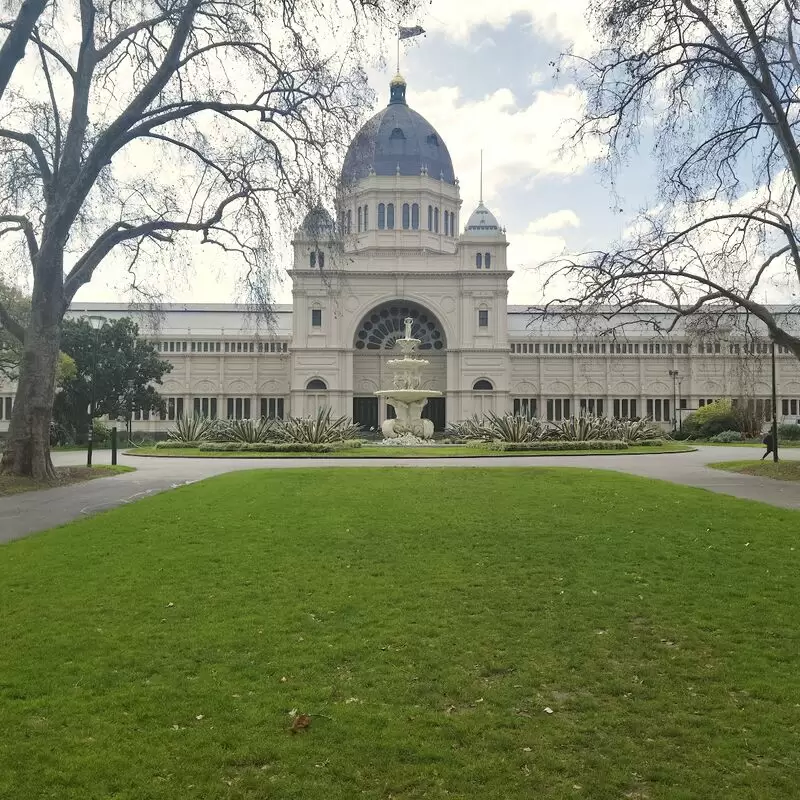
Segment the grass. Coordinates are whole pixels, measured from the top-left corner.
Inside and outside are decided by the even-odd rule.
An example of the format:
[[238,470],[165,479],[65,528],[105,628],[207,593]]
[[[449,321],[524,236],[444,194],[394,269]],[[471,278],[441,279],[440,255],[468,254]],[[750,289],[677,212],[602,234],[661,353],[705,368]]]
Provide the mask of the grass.
[[25,492],[64,486],[131,471],[134,471],[133,467],[118,465],[96,465],[90,468],[73,466],[63,467],[56,467],[56,479],[52,481],[39,481],[28,478],[22,478],[10,475],[0,474],[0,497]]
[[777,479],[787,481],[800,481],[800,460],[781,460],[776,464],[771,457],[762,461],[747,460],[713,463],[707,465],[713,468],[733,472]]
[[249,452],[217,452],[201,451],[195,448],[138,448],[125,451],[127,455],[166,457],[211,458],[403,458],[462,458],[485,457],[617,455],[675,453],[692,451],[694,447],[679,443],[668,443],[661,447],[632,446],[626,450],[545,451],[532,449],[528,451],[504,452],[488,449],[470,447],[463,445],[447,445],[412,447],[368,446],[331,453],[281,453]]
[[[0,552],[0,797],[142,800],[353,800],[560,798],[679,800],[795,797],[800,771],[797,664],[800,579],[797,513],[678,486],[602,471],[541,469],[376,469],[252,471],[204,481],[4,546]],[[292,712],[312,716],[308,731],[291,735]]]

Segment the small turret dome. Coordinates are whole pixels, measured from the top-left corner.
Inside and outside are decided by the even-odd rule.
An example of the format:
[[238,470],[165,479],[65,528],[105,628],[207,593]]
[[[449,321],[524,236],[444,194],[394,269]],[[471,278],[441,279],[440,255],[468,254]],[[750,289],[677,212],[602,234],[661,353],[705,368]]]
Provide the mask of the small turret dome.
[[309,211],[306,215],[300,228],[312,238],[329,238],[335,234],[335,224],[333,219],[327,210],[321,206],[316,206]]
[[470,216],[466,226],[466,232],[473,235],[496,235],[502,233],[499,223],[494,215],[481,201],[475,210]]

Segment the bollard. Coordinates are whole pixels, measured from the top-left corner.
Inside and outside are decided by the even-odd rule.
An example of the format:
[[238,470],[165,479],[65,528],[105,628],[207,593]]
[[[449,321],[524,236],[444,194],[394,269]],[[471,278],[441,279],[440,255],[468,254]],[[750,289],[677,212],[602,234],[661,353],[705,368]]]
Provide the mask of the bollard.
[[111,444],[112,448],[111,459],[111,465],[117,465],[117,428],[112,426],[111,433]]

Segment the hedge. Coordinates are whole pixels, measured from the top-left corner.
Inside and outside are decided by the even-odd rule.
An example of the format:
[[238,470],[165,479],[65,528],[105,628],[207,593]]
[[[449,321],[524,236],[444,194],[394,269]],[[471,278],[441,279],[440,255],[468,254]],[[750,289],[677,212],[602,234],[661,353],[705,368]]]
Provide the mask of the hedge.
[[268,442],[264,443],[210,442],[199,443],[198,450],[205,452],[252,452],[285,453],[303,452],[314,453],[328,453],[359,448],[363,445],[360,440],[348,440],[334,443],[304,443],[296,442],[286,443]]
[[171,440],[167,440],[156,442],[154,445],[156,449],[195,449],[205,443],[200,441],[190,442],[183,442],[169,439]]
[[[545,451],[549,452],[562,451],[601,450],[627,450],[629,446],[627,442],[615,440],[565,441],[552,441],[548,440],[522,443],[497,441],[493,442],[470,442],[470,446],[479,447],[505,452]],[[649,442],[658,440],[645,440]]]

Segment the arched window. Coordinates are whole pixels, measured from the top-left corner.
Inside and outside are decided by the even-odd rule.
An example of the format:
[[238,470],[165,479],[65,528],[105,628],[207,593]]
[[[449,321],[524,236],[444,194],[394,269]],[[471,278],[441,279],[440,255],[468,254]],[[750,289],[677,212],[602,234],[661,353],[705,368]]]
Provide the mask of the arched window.
[[433,315],[417,306],[397,301],[376,309],[363,319],[356,335],[354,346],[357,351],[372,350],[391,350],[395,345],[396,341],[404,336],[405,319],[410,317],[413,321],[411,331],[412,337],[420,340],[419,350],[443,351],[445,344],[445,337],[440,325]]
[[487,252],[484,256],[484,265],[487,270],[491,267],[491,253]]
[[323,251],[318,251],[318,264],[320,269],[324,269],[325,259],[325,255]]
[[480,252],[476,253],[475,264],[476,262],[476,268],[481,269],[482,267],[482,255]]
[[386,227],[389,229],[394,229],[395,225],[395,211],[393,202],[387,205],[387,222]]
[[357,229],[359,233],[362,231],[363,225],[363,212],[362,207],[359,206],[357,212]]
[[433,232],[433,208],[430,204],[428,207],[428,230]]
[[364,207],[364,231],[368,230],[368,207],[366,204]]
[[402,226],[405,230],[409,229],[410,225],[410,208],[408,203],[404,203],[402,207]]
[[348,210],[347,212],[346,233],[349,234],[352,232],[352,210]]
[[439,232],[439,209],[437,206],[434,210],[434,232],[437,233]]
[[385,229],[386,221],[386,207],[384,203],[380,203],[378,206],[378,228],[381,230]]
[[326,391],[327,387],[326,383],[320,379],[311,379],[307,384],[306,389],[309,391]]
[[411,221],[412,229],[416,230],[419,229],[419,204],[416,203],[412,204]]
[[314,268],[316,265],[316,251],[311,251],[309,258],[310,267]]
[[485,379],[480,379],[475,382],[473,386],[473,390],[478,391],[493,391],[494,388],[491,382]]

